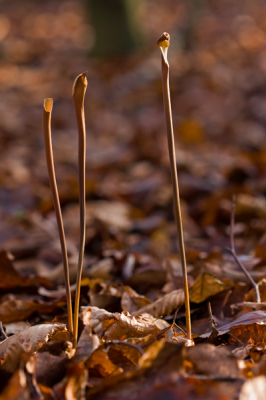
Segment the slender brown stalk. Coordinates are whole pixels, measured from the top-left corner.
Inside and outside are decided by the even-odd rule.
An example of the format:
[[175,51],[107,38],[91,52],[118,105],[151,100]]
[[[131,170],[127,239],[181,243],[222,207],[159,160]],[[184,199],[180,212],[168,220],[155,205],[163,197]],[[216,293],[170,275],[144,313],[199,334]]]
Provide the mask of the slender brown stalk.
[[78,128],[79,140],[79,153],[78,157],[79,161],[79,192],[80,214],[80,241],[78,265],[76,283],[76,291],[74,315],[74,346],[76,346],[78,334],[78,317],[79,313],[80,291],[81,280],[85,243],[86,216],[85,187],[85,169],[86,147],[86,132],[85,127],[84,104],[84,99],[87,86],[86,72],[78,76],[75,81],[73,86],[72,93],[74,106]]
[[227,251],[230,252],[234,259],[236,263],[239,267],[244,273],[252,285],[254,289],[255,292],[256,302],[259,303],[261,302],[260,294],[258,285],[253,279],[250,274],[242,263],[237,255],[235,248],[234,236],[235,216],[235,196],[233,196],[232,203],[231,213],[230,224],[230,242],[231,248],[226,248]]
[[53,104],[53,98],[48,98],[44,100],[43,121],[43,129],[45,148],[47,165],[50,184],[57,222],[61,246],[63,261],[67,303],[68,319],[68,329],[73,333],[73,323],[72,310],[71,297],[69,275],[69,270],[65,237],[64,231],[61,211],[59,198],[55,174],[54,165],[52,146],[51,133],[51,116]]
[[162,84],[164,105],[166,121],[168,142],[171,171],[173,190],[173,194],[175,215],[175,219],[178,232],[178,236],[180,253],[183,275],[184,289],[185,299],[186,317],[187,337],[190,341],[192,337],[191,332],[191,325],[190,310],[189,295],[187,275],[186,261],[184,245],[181,212],[180,203],[178,182],[176,166],[176,161],[173,128],[169,82],[169,64],[167,58],[167,53],[170,41],[170,35],[167,33],[163,33],[158,40],[157,44],[161,51],[162,67]]

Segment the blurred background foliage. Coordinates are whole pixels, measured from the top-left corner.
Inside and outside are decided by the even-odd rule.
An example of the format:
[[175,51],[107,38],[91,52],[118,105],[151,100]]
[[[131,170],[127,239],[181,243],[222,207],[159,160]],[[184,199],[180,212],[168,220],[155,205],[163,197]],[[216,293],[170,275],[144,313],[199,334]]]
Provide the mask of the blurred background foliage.
[[[239,221],[238,245],[251,250],[265,229],[266,191],[265,173],[266,169],[266,6],[263,1],[225,0],[157,0],[121,1],[117,0],[85,1],[48,0],[44,2],[11,0],[0,0],[0,241],[1,247],[12,248],[25,237],[35,240],[30,229],[48,216],[53,221],[52,205],[45,162],[41,127],[42,103],[45,97],[54,97],[52,124],[57,178],[65,214],[77,200],[77,136],[71,94],[73,80],[81,72],[88,70],[88,87],[86,99],[87,141],[87,201],[123,202],[127,221],[122,228],[111,224],[112,236],[124,229],[129,233],[126,244],[111,241],[114,247],[125,247],[151,252],[161,256],[170,251],[176,251],[175,234],[171,223],[173,216],[166,136],[162,102],[159,52],[155,41],[164,30],[171,34],[171,44],[169,52],[173,113],[177,147],[177,159],[184,212],[185,234],[187,243],[195,247],[206,248],[228,240],[228,226],[232,193],[238,193],[237,214]],[[97,244],[98,229],[92,227],[88,229],[88,247],[91,239]],[[74,238],[79,230],[69,225]]]

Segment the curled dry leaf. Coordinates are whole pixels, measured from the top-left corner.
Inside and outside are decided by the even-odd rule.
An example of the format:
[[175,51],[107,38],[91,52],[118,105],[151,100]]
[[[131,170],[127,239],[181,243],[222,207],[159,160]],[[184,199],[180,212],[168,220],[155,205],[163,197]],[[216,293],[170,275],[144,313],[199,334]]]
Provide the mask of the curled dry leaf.
[[135,314],[140,314],[147,313],[151,315],[156,318],[158,318],[161,316],[165,316],[170,315],[179,307],[183,305],[184,305],[184,293],[183,289],[179,289],[171,292],[163,296],[157,300],[150,304],[139,309]]
[[28,352],[32,353],[37,351],[42,345],[50,340],[55,337],[57,333],[63,333],[69,336],[69,339],[71,339],[71,334],[66,330],[66,326],[62,324],[46,324],[42,325],[37,325],[29,328],[15,335],[8,338],[0,343],[0,358],[4,358],[4,361],[2,365],[2,368],[9,372],[13,372],[17,367],[19,362],[19,358],[22,352]]
[[69,361],[67,357],[63,356],[58,356],[51,354],[48,352],[39,353],[39,351],[36,355],[36,376],[37,382],[49,387],[51,387],[62,379],[66,370],[66,367]]
[[131,343],[130,341],[124,342],[125,343],[124,345],[122,340],[121,343],[115,344],[116,341],[112,341],[110,347],[108,351],[108,355],[112,362],[117,365],[137,365],[139,360],[141,356],[141,347],[137,348],[137,346],[135,347],[129,345],[127,345]]
[[75,357],[74,355],[73,361],[77,362],[86,359],[99,347],[100,343],[99,339],[97,335],[91,333],[91,329],[89,326],[85,326],[82,332],[77,345],[76,350]]
[[142,315],[138,316],[131,316],[128,312],[116,313],[110,313],[104,310],[100,309],[96,307],[88,307],[83,313],[83,321],[85,325],[91,326],[95,333],[103,337],[107,340],[117,339],[122,340],[135,337],[137,338],[159,333],[159,329],[151,318]]
[[114,364],[110,359],[107,353],[101,349],[96,349],[91,355],[88,359],[85,364],[88,369],[89,367],[90,376],[98,376],[107,377],[111,375],[113,376],[119,374],[123,373],[123,369]]
[[190,301],[195,303],[199,303],[205,300],[209,297],[214,295],[224,290],[229,289],[228,285],[224,284],[221,280],[216,277],[215,276],[208,273],[203,273],[198,276],[193,285],[190,289]]
[[100,309],[96,307],[82,307],[83,313],[83,323],[91,328],[97,335],[101,336],[103,332],[103,324],[107,325],[109,321],[110,325],[111,324],[116,320],[113,320],[113,314],[103,309]]

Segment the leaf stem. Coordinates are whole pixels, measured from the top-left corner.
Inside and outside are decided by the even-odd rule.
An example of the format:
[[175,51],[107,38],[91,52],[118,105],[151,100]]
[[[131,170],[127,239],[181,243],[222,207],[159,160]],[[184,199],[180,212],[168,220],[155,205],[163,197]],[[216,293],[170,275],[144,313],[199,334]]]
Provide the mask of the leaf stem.
[[53,154],[52,146],[51,133],[51,116],[53,105],[53,98],[48,98],[44,100],[43,119],[43,129],[45,148],[47,166],[50,184],[57,222],[60,240],[63,261],[67,303],[68,319],[68,328],[73,334],[73,324],[72,309],[71,296],[69,276],[69,268],[68,263],[66,243],[61,210],[56,180],[55,174]]
[[167,132],[169,153],[170,160],[173,191],[175,218],[178,234],[179,247],[182,267],[183,275],[184,289],[185,299],[186,317],[187,337],[190,341],[192,337],[191,330],[191,325],[190,310],[189,295],[187,275],[186,261],[183,235],[181,211],[179,193],[178,180],[176,166],[176,161],[173,128],[172,117],[170,93],[169,82],[169,64],[167,58],[167,53],[170,42],[170,35],[167,33],[163,33],[158,40],[157,44],[161,51],[162,67],[162,81],[163,97],[166,121]]
[[84,101],[87,85],[86,72],[79,75],[75,80],[72,91],[72,94],[78,129],[79,141],[79,152],[78,156],[79,170],[79,195],[80,217],[80,242],[76,284],[76,292],[74,314],[74,347],[76,347],[78,335],[78,319],[79,313],[80,291],[82,271],[85,243],[86,219],[86,210],[85,187],[85,172],[86,150],[86,131],[85,126],[84,105]]

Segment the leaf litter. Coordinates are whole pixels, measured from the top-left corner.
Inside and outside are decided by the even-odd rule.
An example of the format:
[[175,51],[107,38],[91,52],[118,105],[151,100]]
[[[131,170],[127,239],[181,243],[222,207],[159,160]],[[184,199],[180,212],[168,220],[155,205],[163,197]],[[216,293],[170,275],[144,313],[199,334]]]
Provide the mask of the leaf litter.
[[[213,399],[264,399],[266,366],[265,332],[265,281],[266,274],[265,227],[265,128],[263,80],[265,65],[264,5],[258,1],[244,5],[237,0],[229,13],[226,4],[205,5],[191,31],[186,29],[185,15],[189,15],[187,4],[169,0],[166,7],[158,0],[147,0],[139,17],[145,22],[147,42],[153,43],[162,29],[154,21],[166,20],[165,26],[177,32],[176,40],[181,40],[180,51],[172,51],[171,86],[182,209],[191,301],[192,331],[195,346],[190,346],[186,338],[183,282],[172,207],[171,189],[159,77],[159,63],[152,48],[119,64],[111,60],[101,64],[83,56],[84,32],[91,32],[90,22],[85,21],[81,5],[68,2],[64,5],[49,1],[30,8],[17,6],[15,12],[6,0],[0,7],[0,37],[3,55],[0,65],[0,127],[1,131],[0,200],[0,283],[1,359],[0,399],[129,399],[198,398]],[[80,338],[74,351],[71,334],[66,329],[66,302],[58,237],[40,137],[40,104],[48,92],[54,95],[54,146],[59,192],[68,243],[71,284],[75,283],[78,248],[78,185],[76,165],[76,134],[68,100],[73,78],[86,65],[90,87],[85,107],[88,129],[86,196],[87,225],[79,323]],[[236,194],[235,241],[238,257],[258,285],[262,302],[257,302],[250,282],[225,250],[230,244],[231,198]],[[72,302],[76,290],[71,286]],[[211,303],[212,319],[207,304]]]

